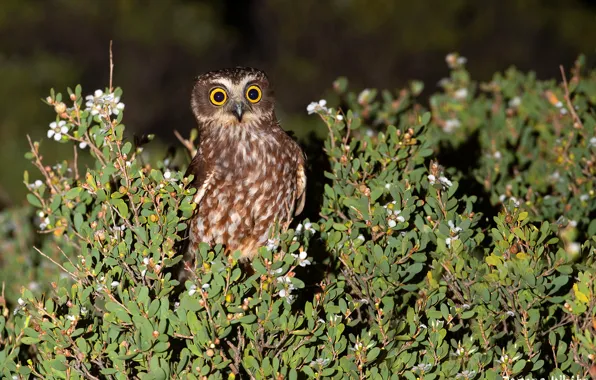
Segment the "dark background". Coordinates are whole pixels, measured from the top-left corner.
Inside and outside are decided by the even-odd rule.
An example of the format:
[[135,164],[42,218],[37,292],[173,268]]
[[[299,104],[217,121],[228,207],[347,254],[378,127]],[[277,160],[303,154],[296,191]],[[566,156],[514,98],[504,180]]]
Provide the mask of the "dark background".
[[[194,124],[189,107],[189,96],[194,76],[208,70],[237,65],[252,65],[267,71],[276,89],[279,117],[284,128],[294,130],[300,138],[309,131],[320,127],[315,118],[306,116],[306,105],[327,95],[331,82],[339,76],[348,76],[354,89],[373,87],[392,89],[405,85],[411,79],[423,79],[429,91],[435,91],[437,81],[448,73],[444,60],[446,54],[456,51],[467,57],[469,69],[476,80],[489,80],[494,72],[511,66],[536,71],[539,78],[559,78],[558,64],[570,65],[580,52],[593,61],[596,51],[596,5],[594,1],[514,0],[385,1],[353,0],[316,1],[248,0],[228,1],[52,0],[0,0],[0,178],[0,208],[21,203],[24,197],[23,170],[36,171],[22,156],[27,149],[26,135],[45,140],[48,123],[56,117],[53,109],[41,103],[52,87],[61,92],[80,83],[86,95],[108,85],[109,40],[113,40],[115,65],[114,84],[124,89],[125,119],[128,133],[156,133],[156,147],[176,143],[172,131],[176,129],[186,136]],[[73,152],[70,144],[44,143],[43,150],[49,162]]]

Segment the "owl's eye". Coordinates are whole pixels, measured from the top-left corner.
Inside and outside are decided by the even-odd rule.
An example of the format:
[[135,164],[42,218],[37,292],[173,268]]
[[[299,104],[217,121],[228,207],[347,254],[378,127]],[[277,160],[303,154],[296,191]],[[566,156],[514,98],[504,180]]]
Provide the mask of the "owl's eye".
[[256,103],[261,99],[262,95],[261,89],[257,86],[256,85],[252,85],[247,88],[246,93],[246,98],[252,103]]
[[214,105],[219,106],[223,105],[226,101],[227,100],[227,96],[226,91],[221,88],[214,88],[210,93],[210,100]]

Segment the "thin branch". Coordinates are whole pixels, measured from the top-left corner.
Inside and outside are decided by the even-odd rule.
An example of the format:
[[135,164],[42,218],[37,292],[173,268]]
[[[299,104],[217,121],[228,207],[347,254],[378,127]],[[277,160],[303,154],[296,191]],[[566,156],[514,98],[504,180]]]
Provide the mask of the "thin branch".
[[47,255],[40,250],[36,247],[33,248],[40,254],[51,261],[53,263],[63,270],[65,272],[71,276],[75,281],[79,279],[72,273],[67,270],[67,269],[52,258]]
[[174,130],[174,133],[176,137],[189,152],[191,156],[191,158],[194,157],[194,156],[196,152],[194,147],[190,140],[183,138],[177,130]]
[[109,78],[109,90],[111,94],[113,91],[113,67],[114,69],[113,58],[112,45],[113,41],[111,40],[110,39],[109,50],[109,57],[110,61],[109,68],[110,73]]
[[563,65],[560,65],[560,69],[563,81],[564,88],[565,92],[565,98],[569,111],[572,115],[575,122],[579,124],[582,130],[583,128],[583,124],[576,112],[571,101],[570,94],[568,86],[568,84],[565,72]]
[[74,158],[73,163],[75,174],[75,181],[78,181],[80,177],[79,175],[78,166],[78,152],[76,144],[73,145],[74,154]]

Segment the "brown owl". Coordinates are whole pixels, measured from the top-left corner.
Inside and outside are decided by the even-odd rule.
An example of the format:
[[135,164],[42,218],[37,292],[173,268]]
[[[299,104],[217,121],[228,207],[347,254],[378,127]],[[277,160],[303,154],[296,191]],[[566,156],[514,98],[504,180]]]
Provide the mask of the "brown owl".
[[191,186],[198,188],[194,200],[198,207],[190,223],[189,234],[189,246],[186,252],[185,262],[194,257],[200,242],[225,245],[228,252],[240,251],[242,259],[253,259],[259,247],[267,244],[271,228],[277,223],[282,226],[287,226],[294,215],[298,215],[304,207],[306,182],[305,169],[305,156],[299,145],[280,126],[274,111],[274,95],[265,72],[252,68],[239,67],[209,72],[196,78],[191,99],[191,107],[198,124],[199,135],[197,152],[189,166],[186,175],[194,174]]

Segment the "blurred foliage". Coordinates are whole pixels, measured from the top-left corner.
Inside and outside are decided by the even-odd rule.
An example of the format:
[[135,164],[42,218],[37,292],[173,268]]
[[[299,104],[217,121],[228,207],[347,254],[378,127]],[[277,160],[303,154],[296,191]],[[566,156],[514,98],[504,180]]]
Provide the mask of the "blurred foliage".
[[[0,113],[1,161],[14,164],[0,166],[0,206],[20,203],[24,199],[19,177],[28,164],[12,158],[21,156],[27,150],[26,133],[39,140],[47,126],[37,96],[48,88],[62,86],[66,83],[80,83],[87,88],[99,88],[107,83],[109,74],[107,55],[109,40],[114,40],[115,82],[127,90],[129,135],[155,133],[165,145],[174,141],[173,128],[187,134],[194,124],[188,105],[193,77],[207,70],[236,65],[254,65],[266,70],[277,88],[279,115],[285,128],[293,129],[303,141],[317,126],[300,112],[313,96],[323,93],[327,84],[340,74],[349,77],[357,87],[367,86],[393,89],[401,86],[412,77],[434,84],[442,74],[442,68],[434,63],[449,51],[459,50],[472,60],[471,71],[482,80],[512,63],[525,70],[534,69],[540,77],[557,75],[556,66],[561,63],[568,65],[581,50],[593,56],[596,30],[594,6],[587,1],[506,0],[430,2],[347,0],[290,2],[275,0],[216,1],[62,0],[3,0],[0,12]],[[54,161],[65,156],[59,148],[45,151],[46,158]]]
[[[77,154],[52,167],[41,155],[48,146],[33,141],[27,155],[44,179],[32,181],[26,173],[28,209],[4,212],[0,231],[6,238],[2,276],[8,271],[25,286],[17,295],[13,284],[0,300],[0,367],[6,377],[77,378],[282,378],[463,379],[595,375],[596,250],[595,196],[596,174],[596,75],[581,56],[561,81],[542,81],[513,69],[480,83],[471,79],[465,58],[451,53],[445,58],[451,73],[431,97],[429,110],[418,100],[425,84],[414,80],[403,89],[350,91],[347,78],[333,82],[334,101],[311,102],[306,111],[319,116],[328,131],[323,148],[327,161],[317,221],[301,220],[273,237],[251,265],[254,273],[246,272],[233,255],[225,258],[221,247],[201,246],[188,281],[180,285],[172,271],[181,258],[173,249],[193,210],[192,193],[173,160],[145,160],[144,148],[124,138],[122,90],[98,90],[84,99],[80,85],[64,96],[53,92],[46,100],[57,114],[46,135],[59,146],[89,151],[92,158],[84,169]],[[44,233],[35,244],[46,258],[35,257],[30,250],[34,227]],[[50,260],[57,266],[50,272],[42,268]],[[30,218],[34,226],[16,227]]]

